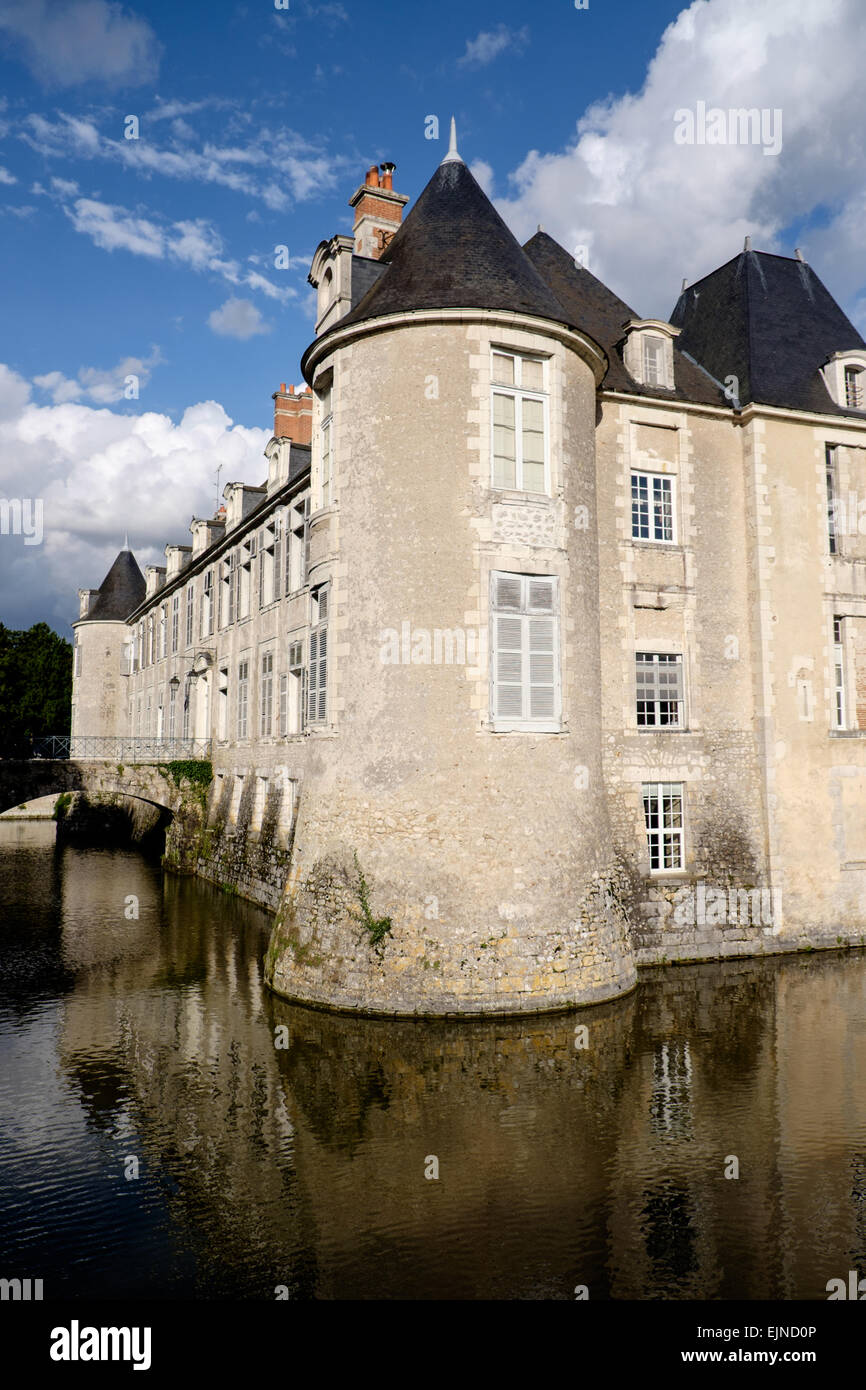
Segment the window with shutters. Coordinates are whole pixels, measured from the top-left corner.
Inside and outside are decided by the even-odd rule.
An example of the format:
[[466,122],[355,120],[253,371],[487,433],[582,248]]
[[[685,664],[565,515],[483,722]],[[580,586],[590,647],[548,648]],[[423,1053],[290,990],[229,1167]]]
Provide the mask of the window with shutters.
[[185,636],[185,646],[192,645],[194,633],[194,605],[195,601],[194,586],[191,582],[186,589]]
[[144,623],[142,619],[138,625],[136,635],[136,670],[141,670],[145,662],[145,634]]
[[273,696],[274,674],[274,660],[272,651],[262,654],[261,663],[260,696],[260,736],[269,737],[273,732]]
[[831,555],[838,553],[839,549],[836,522],[837,471],[836,452],[836,446],[828,445],[825,448],[825,478],[827,507],[828,548]]
[[683,663],[681,654],[666,654],[639,652],[635,655],[636,669],[636,705],[637,723],[639,727],[676,727],[681,729],[684,725]]
[[200,625],[200,636],[204,638],[210,636],[213,630],[213,569],[209,569],[204,575],[201,596]]
[[560,703],[558,584],[554,577],[495,572],[491,575],[491,720],[495,730],[560,731]]
[[229,674],[228,667],[221,667],[218,672],[217,689],[217,736],[219,740],[226,741],[228,736]]
[[158,659],[164,659],[167,654],[167,629],[168,615],[167,604],[160,605],[158,620]]
[[286,594],[294,593],[305,585],[308,564],[310,499],[309,495],[289,509],[287,528],[285,566],[286,570]]
[[650,866],[652,873],[684,869],[684,836],[683,787],[681,783],[647,783],[642,786],[643,804]]
[[168,722],[169,734],[169,739],[174,740],[177,735],[177,692],[175,688],[169,685],[169,718]]
[[172,654],[177,653],[179,642],[180,598],[179,593],[175,593],[172,599],[171,618],[171,638],[170,649]]
[[155,655],[154,628],[154,619],[151,615],[147,621],[147,663],[149,666],[153,664]]
[[846,683],[845,660],[844,620],[840,617],[834,617],[833,623],[834,693],[834,724],[837,729],[844,729],[846,725]]
[[238,582],[238,608],[237,615],[239,620],[244,619],[250,616],[253,591],[258,539],[257,535],[253,534],[247,538],[240,550]]
[[82,662],[82,650],[80,637],[76,634],[73,641],[74,655],[74,674],[76,678],[81,676]]
[[327,715],[327,678],[329,590],[326,585],[311,591],[311,624],[307,684],[307,724],[319,724],[325,722]]
[[191,712],[191,683],[188,679],[184,685],[184,691],[182,713],[182,738],[187,740],[190,736]]
[[238,670],[237,699],[237,739],[246,739],[248,735],[249,681],[249,660],[244,660],[239,663]]
[[289,642],[287,730],[289,736],[300,734],[304,727],[304,714],[306,706],[306,667],[304,661],[303,640]]
[[259,546],[259,607],[269,606],[278,595],[276,591],[276,575],[278,571],[279,555],[279,544],[281,523],[280,518],[274,517],[271,523],[261,531]]
[[288,733],[288,688],[289,676],[285,672],[280,674],[279,679],[279,736],[285,738]]
[[319,472],[320,484],[320,507],[325,508],[330,506],[332,498],[332,440],[333,426],[332,403],[332,388],[330,384],[321,391],[319,398],[321,415]]
[[631,481],[632,538],[654,542],[673,543],[675,538],[674,529],[674,495],[673,480],[672,476],[632,472]]
[[493,350],[492,356],[492,485],[497,488],[543,493],[549,493],[547,434],[547,398],[545,392],[545,362],[541,359]]

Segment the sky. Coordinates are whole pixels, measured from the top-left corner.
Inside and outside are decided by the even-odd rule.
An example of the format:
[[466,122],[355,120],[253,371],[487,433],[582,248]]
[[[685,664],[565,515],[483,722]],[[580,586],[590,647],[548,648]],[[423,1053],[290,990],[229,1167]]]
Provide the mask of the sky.
[[[694,281],[740,252],[747,233],[755,248],[791,256],[797,246],[861,331],[866,333],[866,104],[864,0],[587,0],[406,3],[392,0],[171,0],[0,0],[0,623],[20,628],[42,619],[69,638],[79,587],[98,587],[126,536],[140,564],[162,563],[165,543],[187,543],[190,517],[212,514],[219,484],[264,481],[274,393],[282,381],[300,383],[299,361],[315,330],[309,264],[319,241],[353,229],[349,200],[372,162],[395,161],[395,187],[415,200],[446,152],[450,116],[457,120],[460,152],[517,237],[526,241],[539,223],[642,315],[669,318],[683,278]],[[764,134],[753,143],[699,141],[700,111],[756,108],[765,113]]]

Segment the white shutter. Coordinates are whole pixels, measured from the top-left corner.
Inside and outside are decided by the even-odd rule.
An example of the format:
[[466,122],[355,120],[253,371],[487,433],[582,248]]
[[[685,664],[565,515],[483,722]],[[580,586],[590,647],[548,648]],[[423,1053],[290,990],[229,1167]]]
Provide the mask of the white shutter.
[[520,718],[524,715],[523,702],[523,661],[524,623],[522,617],[496,614],[495,693],[495,716],[506,718]]
[[318,673],[319,679],[318,702],[318,719],[323,722],[326,717],[327,662],[327,629],[323,628],[319,630],[319,654]]
[[555,579],[548,577],[496,574],[494,578],[493,685],[493,716],[495,720],[548,724],[558,719],[558,665]]

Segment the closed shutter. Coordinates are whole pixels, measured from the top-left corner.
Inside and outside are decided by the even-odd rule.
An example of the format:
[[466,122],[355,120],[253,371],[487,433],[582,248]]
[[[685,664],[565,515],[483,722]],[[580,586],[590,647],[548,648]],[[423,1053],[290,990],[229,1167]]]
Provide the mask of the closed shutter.
[[558,717],[557,664],[558,660],[555,603],[555,582],[554,578],[500,574],[495,576],[494,593],[493,715],[495,719],[535,722],[552,722]]
[[319,632],[315,630],[310,633],[310,649],[308,675],[308,718],[311,722],[316,720],[317,696],[318,646]]
[[228,624],[232,625],[235,620],[236,596],[237,569],[236,562],[236,557],[233,553],[229,559],[228,609]]
[[272,584],[272,598],[277,599],[280,594],[280,579],[282,563],[282,556],[283,534],[284,527],[282,517],[277,517],[274,523],[273,577]]
[[322,628],[319,632],[319,649],[318,672],[319,685],[318,694],[318,721],[324,721],[326,717],[327,664],[327,628]]

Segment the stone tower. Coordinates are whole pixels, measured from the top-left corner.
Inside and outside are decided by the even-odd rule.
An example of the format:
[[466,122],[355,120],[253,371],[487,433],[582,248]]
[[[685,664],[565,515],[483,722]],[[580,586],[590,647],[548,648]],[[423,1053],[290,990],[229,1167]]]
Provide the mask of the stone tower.
[[290,876],[268,954],[268,982],[285,997],[384,1014],[503,1013],[546,1010],[610,998],[633,987],[635,972],[601,776],[598,560],[595,521],[596,388],[607,364],[603,350],[573,323],[464,165],[452,134],[451,150],[379,258],[351,257],[351,272],[371,287],[339,317],[322,304],[322,284],[331,283],[326,243],[316,257],[320,333],[301,364],[315,398],[309,572],[312,600],[328,613],[328,687],[332,724],[304,772]]
[[109,737],[124,736],[128,733],[126,678],[129,672],[129,646],[132,634],[125,620],[145,597],[145,579],[128,545],[118,555],[98,590],[79,590],[79,619],[73,624],[74,636],[73,686],[71,732],[73,738],[92,736]]

